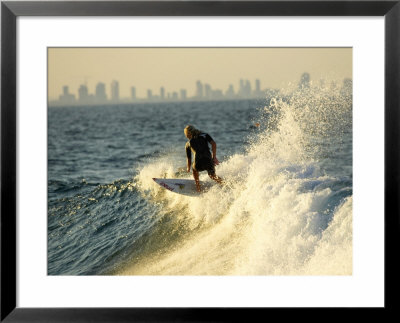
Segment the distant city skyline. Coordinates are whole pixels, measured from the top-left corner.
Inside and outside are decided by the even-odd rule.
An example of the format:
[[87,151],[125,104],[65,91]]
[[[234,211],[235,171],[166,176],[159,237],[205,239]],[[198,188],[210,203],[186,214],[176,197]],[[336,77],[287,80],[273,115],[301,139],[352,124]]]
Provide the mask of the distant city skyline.
[[[268,88],[262,89],[260,80],[256,79],[253,84],[248,80],[240,79],[239,84],[236,91],[233,84],[229,84],[229,87],[225,91],[213,88],[209,83],[204,83],[200,80],[196,81],[196,89],[194,95],[188,95],[187,90],[183,89],[166,92],[165,87],[160,87],[160,90],[147,89],[147,97],[137,97],[136,87],[130,87],[131,97],[121,98],[119,94],[120,89],[120,85],[117,80],[113,80],[110,85],[110,96],[107,95],[106,85],[102,82],[97,83],[95,89],[95,93],[91,93],[85,84],[80,85],[78,92],[78,96],[71,94],[67,85],[63,86],[62,93],[57,100],[52,100],[49,102],[51,106],[68,105],[91,105],[112,104],[142,102],[164,102],[194,100],[198,101],[213,100],[255,99],[261,99],[269,96],[278,94],[281,90]],[[352,79],[348,78],[343,79],[340,84],[334,82],[328,83],[322,79],[313,84],[310,73],[304,72],[299,79],[297,84],[293,84],[295,89],[304,89],[313,87],[324,88],[339,88],[349,95],[352,91]]]
[[[210,85],[214,90],[218,89],[226,93],[232,86],[236,93],[239,88],[239,79],[249,80],[253,91],[257,87],[256,80],[261,84],[262,89],[270,88],[277,89],[286,86],[289,82],[296,83],[304,72],[309,72],[316,83],[319,79],[340,80],[347,78],[352,78],[352,48],[347,48],[49,48],[48,53],[48,97],[50,101],[59,99],[64,86],[68,86],[69,94],[73,95],[78,98],[81,85],[85,85],[88,92],[93,94],[102,93],[102,87],[96,89],[99,83],[105,84],[105,92],[108,98],[118,95],[119,99],[131,98],[133,87],[137,98],[148,98],[148,90],[161,96],[160,89],[164,87],[164,99],[168,94],[181,96],[184,89],[188,98],[194,96],[197,90],[196,83],[199,79],[204,84]],[[112,94],[110,84],[114,81],[118,81],[120,87]],[[208,87],[203,91],[211,91]]]
[[236,87],[232,82],[225,90],[213,88],[212,84],[204,83],[200,80],[196,80],[196,92],[188,95],[187,89],[175,89],[168,92],[163,85],[158,91],[155,89],[147,89],[147,95],[144,97],[139,97],[136,95],[137,91],[135,86],[130,87],[130,97],[119,97],[119,91],[120,85],[117,80],[113,80],[109,87],[109,91],[107,91],[107,86],[102,82],[98,82],[95,87],[95,92],[92,94],[85,84],[80,84],[77,96],[71,93],[69,85],[64,85],[58,99],[50,101],[54,103],[67,104],[98,104],[112,102],[116,103],[126,101],[160,101],[183,100],[207,100],[230,99],[261,98],[265,96],[266,91],[270,91],[273,89],[261,89],[261,83],[259,79],[255,79],[253,86],[250,80],[240,79]]

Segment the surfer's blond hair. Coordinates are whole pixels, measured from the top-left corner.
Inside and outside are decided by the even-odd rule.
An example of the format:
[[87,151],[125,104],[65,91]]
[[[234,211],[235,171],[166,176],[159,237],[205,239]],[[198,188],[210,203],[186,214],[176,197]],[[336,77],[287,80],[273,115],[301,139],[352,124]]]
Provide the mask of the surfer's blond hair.
[[190,134],[191,134],[192,137],[195,138],[201,134],[202,132],[194,127],[193,125],[187,125],[184,129],[184,131],[185,135]]

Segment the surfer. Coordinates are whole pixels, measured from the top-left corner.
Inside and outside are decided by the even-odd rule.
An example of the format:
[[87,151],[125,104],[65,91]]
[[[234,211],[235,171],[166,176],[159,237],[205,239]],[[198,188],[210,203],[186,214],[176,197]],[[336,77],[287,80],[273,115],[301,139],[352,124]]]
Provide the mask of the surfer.
[[[193,125],[189,125],[184,128],[184,133],[188,140],[185,147],[186,151],[187,161],[187,171],[190,172],[192,158],[191,157],[193,151],[194,157],[194,161],[192,166],[193,174],[195,180],[197,192],[201,191],[199,180],[199,171],[207,171],[210,178],[217,182],[217,183],[222,184],[222,178],[216,175],[215,170],[215,165],[220,164],[216,156],[216,145],[215,141],[211,137],[211,136],[197,129]],[[212,148],[212,155],[209,149],[208,143],[210,143]]]

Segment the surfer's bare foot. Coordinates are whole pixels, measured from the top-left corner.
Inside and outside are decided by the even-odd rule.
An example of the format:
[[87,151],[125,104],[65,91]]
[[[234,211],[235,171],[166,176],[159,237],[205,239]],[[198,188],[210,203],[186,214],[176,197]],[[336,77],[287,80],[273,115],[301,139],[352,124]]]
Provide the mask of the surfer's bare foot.
[[216,175],[209,175],[211,179],[212,179],[218,183],[218,184],[223,185],[224,185],[223,179],[220,177]]

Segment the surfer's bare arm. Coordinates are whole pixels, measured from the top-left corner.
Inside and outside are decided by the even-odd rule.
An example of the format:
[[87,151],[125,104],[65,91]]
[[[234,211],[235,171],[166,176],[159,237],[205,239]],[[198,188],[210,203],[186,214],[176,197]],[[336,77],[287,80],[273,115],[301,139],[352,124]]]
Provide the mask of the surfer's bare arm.
[[187,172],[190,172],[191,164],[191,151],[190,147],[189,142],[187,142],[185,147],[186,151],[187,163]]
[[211,143],[212,151],[212,158],[214,162],[215,165],[218,165],[219,163],[219,162],[216,156],[216,151],[217,147],[216,142],[212,140],[210,143]]

